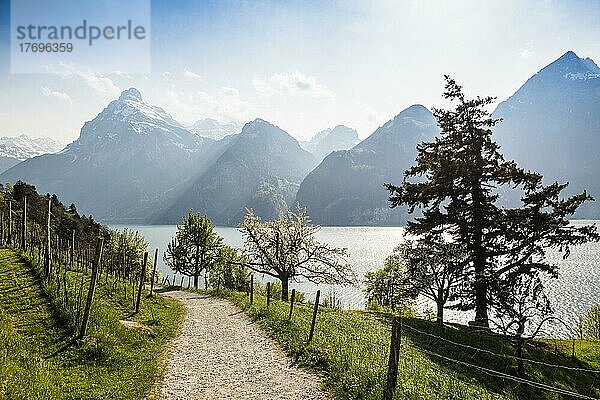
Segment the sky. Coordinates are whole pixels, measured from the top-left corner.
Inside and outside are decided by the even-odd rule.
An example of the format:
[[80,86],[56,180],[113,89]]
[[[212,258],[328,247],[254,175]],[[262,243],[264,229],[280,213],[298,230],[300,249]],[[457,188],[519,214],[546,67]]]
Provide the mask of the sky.
[[34,137],[48,136],[65,143],[76,139],[84,122],[92,119],[124,89],[136,86],[141,92],[145,102],[162,107],[184,124],[208,117],[225,122],[245,122],[258,117],[276,124],[298,139],[305,140],[321,130],[341,124],[356,128],[363,139],[408,106],[418,103],[428,107],[445,105],[441,97],[444,74],[449,74],[464,86],[468,95],[492,95],[503,101],[517,90],[529,77],[570,49],[580,56],[600,61],[600,1],[495,1],[361,0],[349,1],[319,0],[275,1],[263,0],[167,1],[151,0],[151,68],[149,73],[97,72],[94,65],[70,65],[68,73],[14,74],[10,72],[10,0],[0,0],[0,136],[30,135]]

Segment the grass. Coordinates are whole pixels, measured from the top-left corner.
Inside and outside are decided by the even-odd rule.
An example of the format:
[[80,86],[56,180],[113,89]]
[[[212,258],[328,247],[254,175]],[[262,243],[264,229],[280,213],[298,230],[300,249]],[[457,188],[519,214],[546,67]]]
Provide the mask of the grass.
[[[273,300],[267,312],[265,297],[256,293],[254,304],[250,306],[248,296],[242,293],[225,293],[226,297],[242,309],[279,343],[298,364],[324,373],[327,387],[338,399],[381,399],[386,377],[390,335],[390,317],[385,315],[320,307],[313,341],[307,345],[312,309],[312,305],[295,305],[293,319],[288,321],[289,303]],[[420,349],[516,376],[516,362],[510,356],[514,354],[512,347],[501,337],[477,333],[465,327],[447,325],[442,327],[432,322],[414,318],[403,318],[402,345],[396,399],[559,399],[564,397],[507,380],[497,378],[468,366],[445,361]],[[600,375],[591,373],[554,368],[526,362],[527,379],[595,397],[600,396]],[[600,348],[598,342],[578,343],[578,359],[562,353],[556,353],[541,341],[538,346],[525,348],[524,357],[549,363],[579,368],[594,369],[600,365]],[[488,350],[505,356],[498,356],[479,352],[435,338],[431,334],[462,344]]]
[[[154,383],[160,380],[164,367],[161,362],[164,351],[170,339],[176,335],[183,320],[184,308],[181,303],[159,296],[143,299],[139,314],[134,315],[130,292],[125,300],[121,285],[103,277],[98,282],[88,328],[88,334],[82,341],[76,341],[63,314],[59,312],[54,299],[45,291],[28,258],[9,249],[0,249],[0,372],[0,398],[57,399],[136,399],[151,396]],[[67,275],[68,284],[74,286],[82,279],[81,273],[70,271]],[[119,321],[129,321],[137,323],[136,327],[127,327]]]

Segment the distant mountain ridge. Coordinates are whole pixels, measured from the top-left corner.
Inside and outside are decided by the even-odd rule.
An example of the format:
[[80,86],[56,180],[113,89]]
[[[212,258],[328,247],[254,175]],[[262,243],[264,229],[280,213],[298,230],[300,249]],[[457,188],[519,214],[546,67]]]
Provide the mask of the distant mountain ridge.
[[238,134],[228,135],[218,141],[202,136],[187,129],[163,109],[146,103],[137,89],[131,88],[124,91],[92,120],[85,123],[81,130],[79,138],[57,154],[44,155],[24,161],[0,175],[0,181],[13,182],[20,179],[35,185],[42,192],[57,193],[68,202],[76,203],[80,212],[93,214],[95,218],[105,221],[142,223],[157,222],[177,223],[190,208],[209,215],[216,223],[234,225],[240,222],[247,207],[253,208],[257,214],[267,218],[275,217],[294,203],[297,189],[302,179],[316,164],[314,157],[300,147],[297,141],[283,130],[261,119],[247,123]]
[[[307,209],[314,222],[323,225],[403,225],[408,217],[404,209],[390,209],[383,183],[401,183],[404,171],[414,163],[417,143],[431,140],[440,132],[435,120],[428,108],[417,104],[407,108],[359,143],[356,131],[342,125],[320,132],[309,142],[300,143],[282,129],[262,119],[256,119],[238,128],[209,119],[201,120],[192,127],[185,127],[163,109],[145,103],[138,89],[130,88],[122,93],[94,118],[83,125],[79,138],[56,154],[38,154],[33,158],[0,157],[0,168],[10,168],[0,174],[0,182],[14,182],[20,179],[37,186],[39,191],[56,193],[67,202],[75,202],[81,212],[107,222],[160,223],[177,223],[190,208],[209,215],[217,224],[233,226],[240,222],[247,208],[253,208],[262,218],[271,218],[298,202]],[[507,159],[515,159],[521,166],[543,173],[546,183],[556,180],[570,182],[570,194],[586,189],[599,201],[585,205],[576,216],[580,218],[600,218],[600,80],[600,69],[591,58],[580,58],[573,52],[568,52],[532,76],[510,97],[498,105],[493,115],[503,119],[494,129],[494,135]],[[32,147],[27,150],[13,155],[32,154]]]
[[222,123],[212,118],[206,118],[198,121],[188,127],[189,130],[197,135],[215,140],[220,140],[227,136],[239,133],[242,128],[242,124],[230,123]]
[[356,130],[343,125],[338,125],[333,128],[326,129],[317,133],[310,141],[300,142],[300,145],[306,150],[312,153],[316,157],[318,161],[322,161],[322,159],[333,151],[350,149],[360,142],[357,131]]
[[24,134],[13,137],[4,136],[0,138],[0,157],[11,157],[19,160],[23,160],[45,154],[55,153],[61,150],[64,146],[55,140],[48,137],[36,138],[32,138]]
[[431,112],[421,105],[414,105],[404,110],[350,150],[338,151],[329,154],[304,180],[300,186],[297,196],[298,202],[305,207],[315,222],[324,225],[401,225],[405,223],[406,214],[397,209],[389,209],[387,199],[388,195],[383,186],[387,182],[396,182],[402,179],[403,172],[412,165],[416,156],[416,145],[425,140],[431,140],[439,130]]

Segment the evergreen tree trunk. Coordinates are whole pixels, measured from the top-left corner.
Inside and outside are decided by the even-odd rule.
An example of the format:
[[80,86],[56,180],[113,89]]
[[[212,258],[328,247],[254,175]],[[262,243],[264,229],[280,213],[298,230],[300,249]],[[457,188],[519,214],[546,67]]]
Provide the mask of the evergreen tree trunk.
[[488,314],[487,283],[485,277],[485,258],[478,254],[476,254],[474,259],[475,275],[474,292],[475,290],[475,326],[489,327]]
[[482,144],[478,139],[475,152],[477,159],[477,164],[474,169],[474,174],[477,174],[471,184],[472,210],[472,221],[473,225],[472,234],[472,247],[475,275],[474,293],[475,297],[475,326],[489,327],[488,314],[487,284],[486,279],[486,260],[485,249],[483,245],[483,225],[484,213],[482,209],[483,197],[481,182],[481,167],[484,163],[481,154]]
[[289,277],[285,276],[280,276],[280,278],[282,286],[281,300],[284,301],[288,301],[289,293]]

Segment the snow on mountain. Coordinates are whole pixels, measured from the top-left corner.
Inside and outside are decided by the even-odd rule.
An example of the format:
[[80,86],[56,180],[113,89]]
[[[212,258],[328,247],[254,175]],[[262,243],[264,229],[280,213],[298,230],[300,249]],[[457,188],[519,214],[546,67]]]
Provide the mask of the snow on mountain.
[[60,151],[64,146],[55,140],[47,137],[39,138],[32,138],[24,134],[14,137],[0,137],[0,156],[15,158],[19,160],[23,160],[45,154],[51,154]]
[[219,140],[229,135],[240,133],[243,125],[235,123],[222,123],[212,118],[207,118],[200,120],[188,127],[190,131],[200,136],[216,140]]
[[148,136],[160,141],[169,141],[171,144],[194,153],[204,141],[204,139],[186,129],[168,113],[159,107],[150,105],[144,102],[140,93],[137,89],[131,88],[122,92],[118,100],[113,101],[95,118],[91,121],[86,122],[81,130],[80,138],[75,142],[67,147],[67,151],[82,146],[97,145],[108,141],[112,142],[117,141],[130,143],[136,140],[134,136]]
[[210,152],[215,142],[190,132],[161,108],[145,103],[138,89],[131,88],[123,92],[118,99],[113,101],[92,120],[86,122],[81,129],[79,138],[67,146],[61,152],[28,159],[4,172],[0,181],[14,182],[20,179],[36,186],[43,192],[55,193],[67,202],[77,203],[79,210],[104,220],[132,220],[141,219],[150,214],[165,192],[199,168],[205,160],[210,158]]
[[[514,159],[523,167],[542,173],[547,182],[557,181],[570,183],[567,193],[572,194],[585,190],[598,200],[600,193],[600,184],[597,178],[597,174],[600,167],[600,113],[600,68],[589,58],[580,58],[574,52],[569,51],[531,77],[518,91],[505,101],[499,104],[493,115],[503,120],[495,127],[494,132],[505,156],[509,159]],[[584,204],[578,211],[577,217],[594,219],[600,217],[600,206],[597,201]]]

